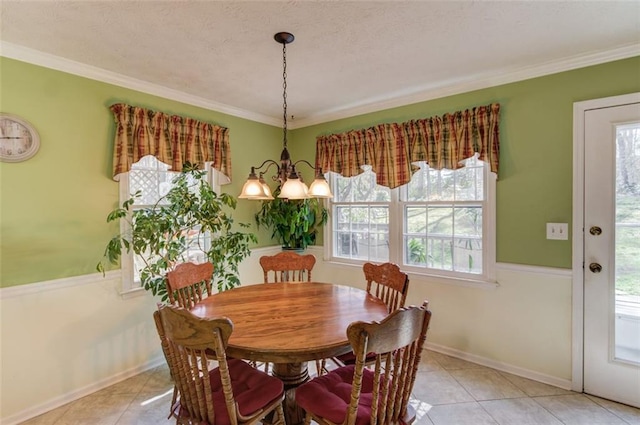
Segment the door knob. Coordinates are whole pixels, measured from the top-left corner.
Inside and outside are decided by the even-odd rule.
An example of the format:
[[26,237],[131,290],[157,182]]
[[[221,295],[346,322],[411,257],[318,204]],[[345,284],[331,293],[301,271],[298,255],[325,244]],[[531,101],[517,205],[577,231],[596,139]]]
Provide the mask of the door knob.
[[591,235],[596,235],[596,236],[601,234],[602,232],[601,228],[597,226],[592,226],[589,231]]
[[591,263],[589,266],[590,271],[594,273],[600,273],[602,269],[602,267],[600,264],[596,263]]

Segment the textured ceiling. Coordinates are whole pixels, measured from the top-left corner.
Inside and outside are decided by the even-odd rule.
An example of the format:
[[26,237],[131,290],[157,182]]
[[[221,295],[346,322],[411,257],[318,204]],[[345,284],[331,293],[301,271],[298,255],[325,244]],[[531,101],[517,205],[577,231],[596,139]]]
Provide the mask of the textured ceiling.
[[336,1],[25,1],[1,0],[1,39],[2,55],[35,62],[75,65],[86,64],[139,87],[163,87],[180,99],[271,124],[282,121],[282,46],[273,40],[274,32],[291,31],[297,39],[287,47],[288,112],[295,116],[292,127],[424,99],[569,68],[640,54],[640,1],[364,1],[350,2]]

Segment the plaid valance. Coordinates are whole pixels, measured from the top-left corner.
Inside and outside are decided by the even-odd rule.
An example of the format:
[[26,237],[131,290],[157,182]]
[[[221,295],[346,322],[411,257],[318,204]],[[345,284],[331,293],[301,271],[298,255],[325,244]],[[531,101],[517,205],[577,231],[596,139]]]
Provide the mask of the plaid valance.
[[351,177],[362,173],[362,165],[370,165],[376,174],[377,184],[392,188],[398,187],[409,182],[413,173],[419,169],[411,163],[419,161],[426,161],[432,169],[457,169],[463,167],[460,161],[472,157],[475,153],[479,153],[479,159],[490,164],[491,172],[498,173],[499,151],[499,115],[500,105],[496,103],[490,105],[476,107],[470,110],[448,113],[440,117],[433,117],[401,123],[381,124],[370,128],[317,137],[316,150],[316,167],[320,167],[323,172],[334,171],[345,177]]
[[118,180],[118,174],[130,171],[131,165],[147,155],[152,155],[162,162],[170,165],[172,171],[181,171],[184,163],[189,162],[202,169],[205,162],[211,162],[212,166],[230,179],[231,173],[231,156],[229,142],[229,132],[227,128],[185,117],[177,116],[119,103],[109,107],[114,115],[116,126],[113,159],[113,179]]

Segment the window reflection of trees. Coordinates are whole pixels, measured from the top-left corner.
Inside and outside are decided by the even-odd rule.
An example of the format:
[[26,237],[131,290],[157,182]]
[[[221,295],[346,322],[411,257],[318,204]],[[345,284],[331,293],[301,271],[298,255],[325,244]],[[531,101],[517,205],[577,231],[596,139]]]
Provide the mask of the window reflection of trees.
[[615,234],[616,240],[615,267],[616,296],[640,296],[640,241],[640,198],[640,122],[616,126],[616,169]]
[[[474,157],[466,161],[466,166],[456,170],[432,170],[424,163],[415,164],[417,169],[410,183],[399,189],[403,213],[402,220],[404,263],[420,267],[482,274],[482,213],[484,194],[484,164]],[[336,256],[355,259],[383,261],[389,261],[389,230],[392,193],[390,189],[376,185],[376,177],[369,166],[360,175],[350,178],[333,176],[335,182],[334,217],[334,252]]]

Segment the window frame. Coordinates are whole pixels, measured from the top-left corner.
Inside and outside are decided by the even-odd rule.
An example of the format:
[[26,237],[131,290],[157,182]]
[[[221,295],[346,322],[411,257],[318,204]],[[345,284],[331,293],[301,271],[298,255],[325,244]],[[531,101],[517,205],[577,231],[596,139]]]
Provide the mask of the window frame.
[[[418,267],[405,263],[404,228],[404,208],[408,205],[427,205],[427,203],[401,201],[401,191],[405,190],[405,186],[390,190],[389,211],[389,261],[397,264],[405,271],[412,275],[426,277],[435,282],[460,284],[464,286],[481,287],[497,287],[496,280],[496,187],[497,175],[491,171],[488,163],[481,161],[484,165],[484,200],[479,202],[473,201],[482,205],[482,274],[476,274]],[[326,199],[325,204],[329,211],[330,217],[324,229],[324,260],[334,264],[342,264],[359,266],[371,260],[361,260],[334,256],[334,199]],[[353,205],[363,205],[388,204],[378,202],[354,202]],[[329,173],[328,179],[333,189],[334,181],[337,174]]]
[[[136,294],[145,292],[141,282],[134,279],[134,254],[133,250],[128,251],[124,248],[120,260],[122,285],[120,295],[126,298]],[[119,184],[119,205],[132,196],[130,189],[130,172],[120,173]],[[207,172],[207,182],[217,194],[220,190],[218,171],[212,167],[210,162],[206,162],[204,167]],[[121,219],[119,225],[121,234],[128,234],[131,230],[130,222],[132,218],[132,211],[136,209],[133,205],[125,217]],[[171,169],[167,172],[174,172]],[[160,162],[156,157],[157,162]]]

